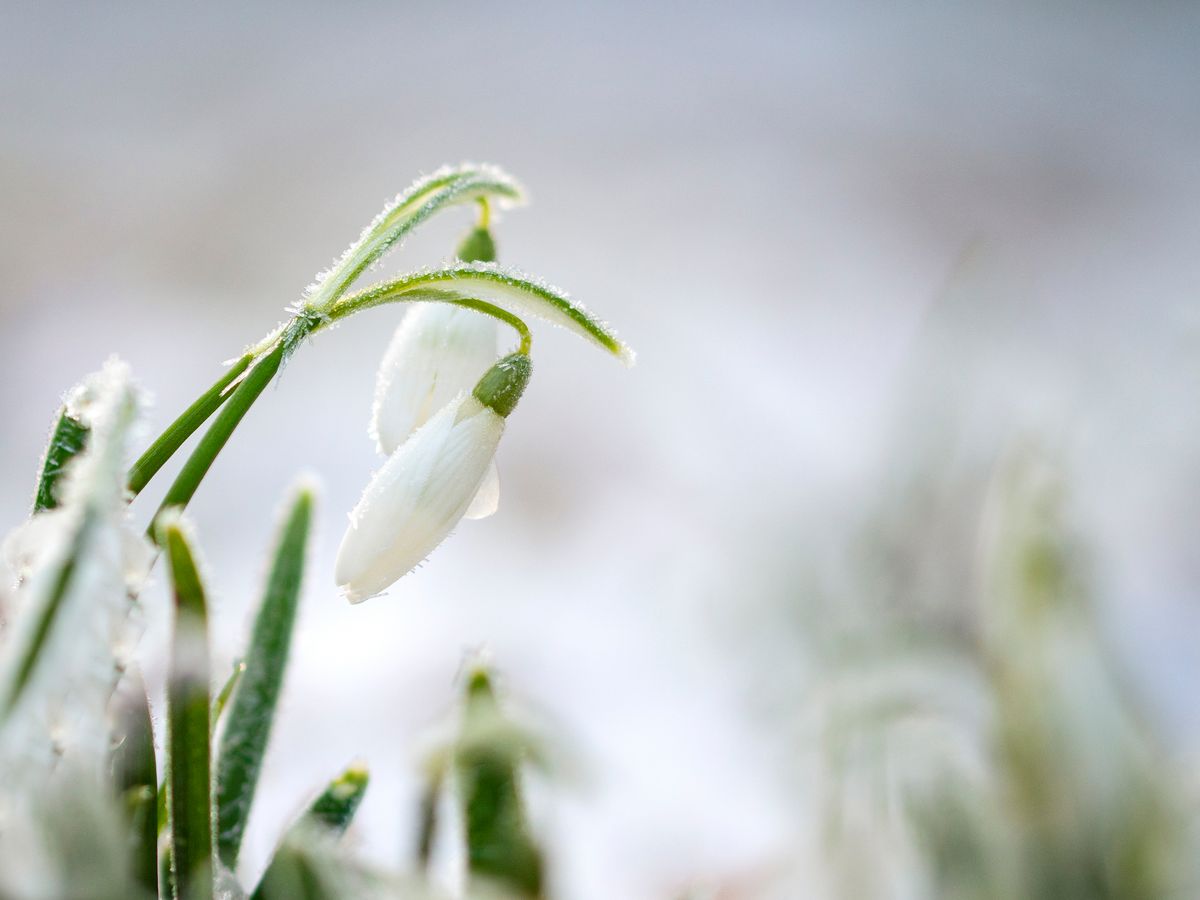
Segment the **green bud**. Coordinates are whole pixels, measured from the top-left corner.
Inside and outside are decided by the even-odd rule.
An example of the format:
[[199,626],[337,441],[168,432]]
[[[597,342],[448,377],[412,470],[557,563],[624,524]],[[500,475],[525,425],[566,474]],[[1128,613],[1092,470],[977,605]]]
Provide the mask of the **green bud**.
[[463,238],[456,252],[458,258],[466,262],[494,262],[496,258],[496,247],[490,231],[485,227],[480,226],[473,229]]
[[483,405],[489,407],[502,417],[507,417],[516,406],[524,391],[532,372],[532,364],[529,356],[525,353],[517,352],[504,357],[492,366],[483,376],[473,390],[473,396]]

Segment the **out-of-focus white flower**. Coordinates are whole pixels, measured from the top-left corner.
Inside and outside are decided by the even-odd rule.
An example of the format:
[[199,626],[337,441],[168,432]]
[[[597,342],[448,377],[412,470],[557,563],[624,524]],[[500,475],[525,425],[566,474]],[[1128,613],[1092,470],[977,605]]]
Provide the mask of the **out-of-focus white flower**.
[[402,443],[373,478],[350,516],[350,526],[342,541],[335,566],[335,580],[348,600],[355,603],[381,592],[422,562],[445,538],[472,505],[492,464],[507,416],[515,406],[532,370],[525,354],[513,354],[492,365],[470,394],[459,394]]
[[[460,393],[469,392],[497,357],[497,321],[491,317],[475,311],[443,303],[429,302],[418,304],[409,311],[395,333],[379,368],[370,430],[380,452],[390,456],[422,425]],[[499,502],[498,474],[493,463],[482,482],[475,501],[468,509],[465,518],[483,518],[495,512]]]

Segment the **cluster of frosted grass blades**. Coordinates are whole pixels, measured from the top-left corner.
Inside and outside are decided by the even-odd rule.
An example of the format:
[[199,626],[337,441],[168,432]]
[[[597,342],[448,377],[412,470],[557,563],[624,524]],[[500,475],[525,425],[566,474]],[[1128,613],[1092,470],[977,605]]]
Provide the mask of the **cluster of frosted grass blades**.
[[[521,792],[522,768],[538,756],[532,739],[501,712],[488,669],[474,666],[465,673],[459,731],[429,765],[411,877],[403,882],[354,861],[338,847],[367,787],[367,771],[355,765],[334,776],[285,834],[260,880],[240,885],[236,866],[285,671],[298,604],[314,495],[302,484],[288,503],[248,648],[217,692],[210,667],[206,598],[192,531],[181,513],[243,416],[306,338],[359,311],[392,302],[414,302],[381,366],[371,431],[387,460],[369,483],[339,549],[335,578],[352,603],[380,593],[424,559],[463,517],[482,517],[497,508],[498,490],[493,460],[498,441],[531,375],[529,315],[563,326],[629,364],[633,355],[606,326],[559,290],[496,265],[489,220],[492,207],[522,200],[517,183],[493,167],[467,166],[436,172],[398,195],[292,310],[292,318],[247,350],[126,469],[126,453],[141,401],[126,366],[114,360],[69,393],[54,426],[36,489],[33,514],[4,545],[16,586],[3,594],[3,654],[0,679],[0,896],[11,898],[90,897],[290,898],[435,896],[425,878],[442,808],[458,806],[467,891],[473,896],[543,897],[543,857],[527,823]],[[139,592],[159,557],[175,601],[161,754],[156,755],[148,699],[131,655],[139,630]],[[353,281],[439,210],[477,203],[480,219],[459,246],[457,261],[352,292]],[[144,537],[129,521],[128,502],[206,421],[212,420],[170,485]],[[497,328],[513,328],[519,347],[497,359]]]

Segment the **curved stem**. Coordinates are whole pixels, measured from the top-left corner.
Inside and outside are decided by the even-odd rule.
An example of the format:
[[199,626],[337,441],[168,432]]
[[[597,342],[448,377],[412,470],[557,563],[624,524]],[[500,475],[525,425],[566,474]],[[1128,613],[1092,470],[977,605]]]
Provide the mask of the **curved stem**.
[[128,490],[135,495],[139,493],[177,450],[231,395],[228,389],[250,365],[255,355],[248,352],[233,363],[225,374],[211,387],[195,401],[172,423],[163,432],[132,466],[128,478]]
[[529,355],[532,341],[532,334],[525,322],[516,316],[504,310],[485,301],[468,298],[447,301],[488,315],[489,315],[505,323],[517,331],[520,339],[519,352],[525,355]]
[[504,309],[485,301],[463,296],[454,292],[433,290],[414,290],[406,292],[393,294],[377,293],[352,295],[334,305],[326,318],[313,325],[313,332],[372,307],[399,302],[443,302],[474,310],[492,317],[512,327],[520,338],[520,352],[528,355],[531,347],[532,335],[528,325],[520,318]]

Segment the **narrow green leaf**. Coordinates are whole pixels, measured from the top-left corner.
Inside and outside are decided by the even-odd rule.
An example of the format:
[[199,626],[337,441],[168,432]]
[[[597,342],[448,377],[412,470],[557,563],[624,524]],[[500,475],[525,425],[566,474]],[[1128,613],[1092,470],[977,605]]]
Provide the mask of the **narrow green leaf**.
[[[128,825],[131,862],[131,872],[136,881],[148,892],[158,893],[157,843],[154,839],[147,843],[146,838],[154,836],[155,824],[156,793],[152,787],[142,785],[132,787],[120,794],[124,814]],[[155,852],[146,853],[147,848]]]
[[303,488],[298,491],[282,530],[268,580],[264,598],[255,621],[249,649],[245,657],[246,670],[232,700],[219,746],[217,788],[218,856],[227,867],[234,869],[253,799],[285,671],[300,592],[313,500],[312,489]]
[[128,488],[134,494],[139,493],[178,449],[232,394],[231,386],[249,366],[254,358],[252,354],[244,354],[232,364],[217,382],[195,401],[175,420],[164,431],[131,467],[128,477]]
[[269,867],[252,895],[250,900],[343,900],[342,896],[328,889],[322,876],[319,864],[314,860],[306,847],[285,840],[276,852]]
[[[211,719],[211,731],[215,733],[221,722],[221,718],[230,696],[240,681],[241,677],[245,670],[245,663],[239,660],[235,664],[231,673],[213,703]],[[168,775],[164,772],[163,781],[159,783],[157,807],[157,830],[160,834],[165,830],[167,823],[167,813],[165,780]]]
[[464,711],[463,734],[455,759],[458,786],[466,829],[468,871],[472,877],[499,885],[521,897],[538,898],[542,896],[543,872],[542,855],[532,837],[521,793],[521,748],[498,726],[503,720],[488,673],[480,668],[468,677]]
[[457,262],[441,268],[406,275],[342,297],[329,309],[329,322],[337,321],[363,309],[405,299],[426,292],[449,292],[462,298],[485,301],[520,317],[533,316],[562,327],[584,338],[629,365],[633,364],[635,355],[631,348],[622,343],[611,329],[563,291],[516,271],[488,262]]
[[186,506],[239,423],[279,370],[284,354],[284,344],[280,341],[274,348],[258,359],[245,376],[232,391],[227,401],[185,462],[161,503],[156,517],[168,508]]
[[389,250],[399,245],[414,228],[439,211],[451,206],[489,198],[517,202],[523,200],[523,193],[516,181],[496,167],[465,165],[457,168],[447,168],[419,180],[395,198],[364,230],[361,236],[327,272],[321,273],[309,289],[303,308],[323,313],[327,312],[329,304],[336,300],[362,272]]
[[32,510],[33,514],[59,506],[55,488],[69,461],[85,448],[90,430],[86,425],[70,415],[65,405],[60,411],[44,455]]
[[156,893],[158,888],[157,861],[157,810],[160,799],[165,806],[165,792],[156,787],[157,779],[152,727],[148,700],[140,674],[132,670],[127,675],[128,683],[118,706],[117,719],[119,742],[113,752],[112,767],[114,788],[125,800],[128,819],[133,873],[138,880],[149,892]]
[[231,696],[239,684],[247,666],[244,661],[237,659],[229,676],[214,701],[213,708],[213,728],[214,734],[220,723],[225,709]]
[[322,792],[299,819],[292,825],[268,866],[252,898],[326,897],[303,849],[315,841],[336,839],[346,830],[362,800],[370,779],[365,768],[356,765],[348,768]]
[[175,624],[167,687],[168,818],[170,823],[171,863],[176,898],[192,899],[211,895],[213,861],[210,744],[210,695],[206,600],[193,552],[178,520],[160,525],[159,542],[166,555],[175,600]]
[[434,843],[438,826],[438,805],[443,783],[441,768],[431,773],[422,790],[419,802],[418,817],[418,829],[416,853],[419,871],[428,871],[432,856]]
[[55,622],[72,586],[75,575],[81,561],[89,550],[92,534],[96,527],[96,515],[89,507],[84,512],[63,557],[56,562],[53,573],[47,573],[51,584],[36,609],[31,609],[30,614],[36,617],[20,645],[9,649],[14,661],[3,688],[3,695],[0,699],[0,724],[12,712],[30,682],[35,671],[42,651],[49,639]]
[[369,774],[365,768],[359,765],[352,765],[333,781],[315,800],[298,823],[297,827],[317,826],[339,835],[347,829],[365,794],[369,781]]

